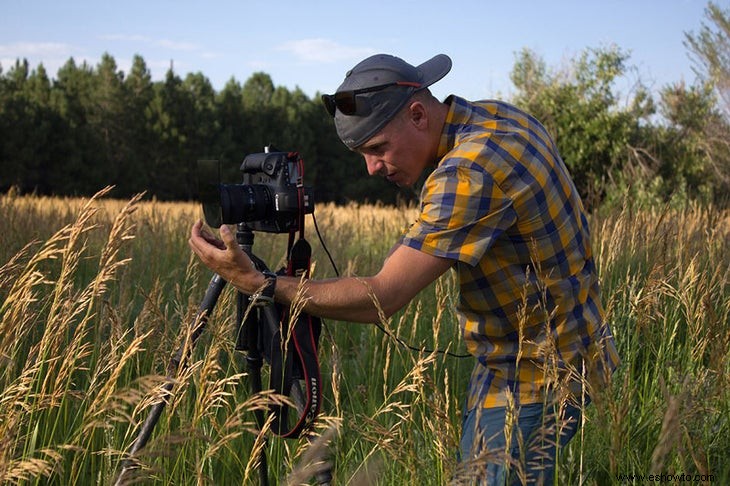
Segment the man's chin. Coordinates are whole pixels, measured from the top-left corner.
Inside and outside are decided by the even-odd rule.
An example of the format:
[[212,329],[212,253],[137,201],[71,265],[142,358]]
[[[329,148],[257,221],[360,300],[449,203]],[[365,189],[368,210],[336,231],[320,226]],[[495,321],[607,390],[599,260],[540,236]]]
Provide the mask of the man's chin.
[[410,187],[412,184],[412,182],[403,179],[396,176],[392,176],[391,178],[390,176],[385,178],[389,182],[390,182],[398,187]]

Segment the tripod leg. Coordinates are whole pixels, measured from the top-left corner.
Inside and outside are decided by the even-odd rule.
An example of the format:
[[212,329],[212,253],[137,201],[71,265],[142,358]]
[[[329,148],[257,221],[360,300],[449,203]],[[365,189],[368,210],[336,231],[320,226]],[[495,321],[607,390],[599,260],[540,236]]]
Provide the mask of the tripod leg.
[[[165,397],[153,405],[135,440],[130,449],[129,458],[124,460],[122,469],[115,483],[118,486],[124,484],[124,477],[133,469],[138,468],[133,458],[137,452],[145,446],[149,439],[155,426],[159,419],[166,404]],[[208,319],[216,304],[226,283],[217,273],[212,277],[192,325],[191,340],[188,350],[188,355],[204,329]],[[173,380],[181,366],[185,366],[185,343],[183,343],[173,356],[168,365],[168,380],[163,387],[167,396],[174,386]]]
[[[261,369],[263,365],[263,357],[260,352],[259,339],[258,310],[252,308],[247,316],[246,312],[251,301],[249,296],[239,292],[237,296],[237,316],[238,330],[236,350],[246,352],[245,356],[252,394],[254,395],[262,391]],[[258,467],[261,486],[268,486],[268,469],[266,451],[266,437],[262,437],[264,444],[260,451],[258,459]],[[258,409],[253,412],[259,431],[263,429],[265,422],[265,415],[263,410]]]
[[[260,357],[256,358],[252,358],[249,352],[247,359],[251,381],[251,388],[254,393],[260,392],[262,388],[261,375],[262,360]],[[261,486],[268,486],[268,469],[266,451],[266,444],[267,440],[265,436],[263,439],[264,443],[259,454],[259,474]],[[264,428],[265,418],[262,410],[258,409],[253,412],[260,431]]]

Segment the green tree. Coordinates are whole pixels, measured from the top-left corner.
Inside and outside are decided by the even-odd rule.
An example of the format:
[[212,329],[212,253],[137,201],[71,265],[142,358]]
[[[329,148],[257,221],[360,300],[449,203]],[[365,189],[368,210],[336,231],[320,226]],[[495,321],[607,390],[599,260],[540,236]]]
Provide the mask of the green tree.
[[132,143],[133,134],[132,130],[133,126],[132,119],[128,115],[128,101],[124,84],[124,73],[118,69],[116,62],[112,56],[105,53],[94,71],[94,82],[90,97],[87,115],[90,128],[96,139],[99,149],[91,162],[100,167],[100,178],[96,183],[100,186],[107,184],[112,184],[124,190],[129,188],[129,174],[127,169],[136,155]]
[[273,81],[269,75],[263,72],[258,72],[253,74],[244,84],[242,90],[242,98],[245,108],[252,110],[260,110],[264,109],[270,105],[275,89]]
[[730,190],[730,8],[722,9],[717,3],[709,2],[705,12],[706,22],[703,23],[698,33],[685,33],[685,45],[694,59],[697,72],[703,81],[713,89],[718,99],[717,109],[701,120],[705,122],[703,127],[696,127],[698,133],[702,133],[703,149],[706,155],[706,163],[704,168],[715,181],[713,191],[717,198],[726,198]]
[[565,71],[549,72],[541,58],[528,49],[520,52],[510,77],[518,90],[512,102],[524,108],[544,123],[555,139],[561,154],[584,198],[590,203],[600,202],[606,196],[606,189],[620,177],[624,166],[629,157],[631,147],[642,147],[641,126],[654,111],[654,105],[645,88],[640,83],[627,106],[620,106],[614,90],[616,81],[626,73],[628,54],[614,46],[606,48],[585,50]]
[[25,141],[25,124],[27,120],[27,113],[30,109],[30,102],[23,94],[28,81],[29,67],[27,60],[18,60],[11,69],[0,77],[0,132],[2,136],[0,140],[0,190],[5,190],[14,185],[26,190],[27,168],[29,160],[32,156]]
[[63,121],[52,105],[52,89],[51,82],[42,63],[36,70],[30,71],[27,60],[17,61],[12,69],[0,78],[0,131],[3,135],[0,141],[0,189],[7,189],[11,184],[27,191],[32,190],[47,194],[52,188],[54,181],[49,176],[50,169],[55,165],[61,156],[63,139],[58,136],[65,132]]
[[278,129],[276,144],[283,150],[297,151],[305,157],[310,158],[315,155],[315,137],[314,128],[311,123],[315,106],[309,98],[297,87],[293,92],[281,86],[276,88],[271,98],[271,108],[270,112]]
[[243,103],[242,88],[239,82],[231,78],[216,97],[216,115],[219,125],[217,134],[211,147],[198,155],[202,158],[213,158],[221,161],[221,170],[225,181],[229,182],[241,180],[238,169],[243,158],[245,142],[245,131],[246,115]]
[[53,91],[54,106],[64,121],[65,131],[55,134],[61,141],[62,147],[55,162],[48,170],[48,177],[55,182],[51,190],[57,194],[72,194],[85,195],[92,194],[103,186],[105,169],[98,164],[97,154],[102,150],[93,126],[89,121],[95,82],[94,70],[84,62],[79,67],[72,57],[59,69]]
[[272,103],[275,88],[271,78],[267,73],[259,72],[253,74],[244,84],[242,88],[242,101],[244,109],[244,124],[245,136],[243,149],[245,153],[261,152],[265,146],[273,145],[282,148],[280,141],[282,137],[283,126],[277,116],[276,110]]
[[216,95],[210,81],[200,72],[192,74],[187,74],[182,87],[186,96],[190,101],[190,110],[186,118],[188,122],[187,133],[187,142],[179,163],[183,166],[187,177],[185,182],[186,192],[181,196],[187,199],[194,198],[197,193],[197,160],[214,149],[214,144],[220,129],[217,117]]
[[125,125],[124,149],[125,155],[124,163],[117,170],[117,178],[116,182],[119,193],[127,197],[142,191],[149,190],[149,178],[150,154],[156,144],[151,128],[151,111],[150,107],[154,94],[150,71],[141,56],[135,54],[130,71],[123,81],[123,121]]
[[679,195],[685,198],[704,198],[711,194],[715,182],[708,169],[711,161],[705,136],[708,124],[721,123],[717,110],[711,86],[705,83],[687,87],[684,83],[677,83],[663,88],[660,93],[660,111],[666,121],[670,122],[666,125],[657,127],[654,133],[657,139],[658,155],[662,163],[658,165],[653,183],[656,191],[664,200]]
[[170,199],[181,193],[189,193],[193,188],[184,187],[188,178],[187,167],[180,164],[180,155],[185,151],[188,140],[188,130],[193,121],[189,117],[190,113],[189,98],[182,85],[182,80],[171,69],[167,71],[164,83],[156,83],[154,87],[154,94],[150,107],[150,118],[151,128],[156,144],[150,151],[149,182],[150,192],[162,199]]

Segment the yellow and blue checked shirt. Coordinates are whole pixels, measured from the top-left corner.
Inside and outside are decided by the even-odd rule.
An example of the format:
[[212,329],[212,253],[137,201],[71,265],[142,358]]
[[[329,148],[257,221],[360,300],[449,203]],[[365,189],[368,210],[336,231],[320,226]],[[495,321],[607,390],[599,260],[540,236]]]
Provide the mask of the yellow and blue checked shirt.
[[[517,404],[539,403],[566,375],[581,376],[585,373],[596,379],[614,370],[619,360],[610,330],[604,322],[597,275],[590,244],[588,224],[580,197],[551,137],[536,119],[509,104],[496,101],[469,102],[453,95],[446,100],[450,107],[439,145],[439,162],[422,189],[420,216],[403,237],[402,244],[433,255],[456,260],[460,292],[457,312],[467,349],[478,359],[470,380],[467,406],[471,409],[479,403],[484,407],[506,406],[508,389]],[[577,397],[581,392],[580,377],[566,380]]]

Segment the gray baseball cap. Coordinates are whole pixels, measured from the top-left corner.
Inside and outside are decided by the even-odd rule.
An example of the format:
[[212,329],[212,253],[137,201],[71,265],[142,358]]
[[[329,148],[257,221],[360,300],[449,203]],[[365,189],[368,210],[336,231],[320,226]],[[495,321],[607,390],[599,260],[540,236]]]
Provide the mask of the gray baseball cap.
[[384,54],[377,54],[362,61],[346,74],[345,79],[334,95],[322,95],[327,110],[333,115],[338,136],[349,149],[354,150],[380,131],[405,105],[414,93],[431,85],[445,76],[451,69],[452,61],[446,54],[439,54],[416,67],[395,56]]

